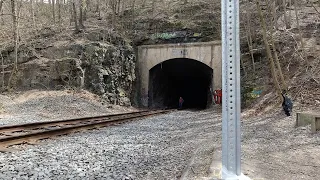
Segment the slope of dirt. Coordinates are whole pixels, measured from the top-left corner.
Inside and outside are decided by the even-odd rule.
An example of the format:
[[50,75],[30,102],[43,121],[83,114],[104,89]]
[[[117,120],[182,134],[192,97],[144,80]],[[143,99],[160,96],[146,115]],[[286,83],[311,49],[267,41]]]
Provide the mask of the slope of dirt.
[[59,91],[48,91],[30,90],[32,91],[19,92],[12,94],[1,95],[0,109],[0,125],[25,123],[41,121],[50,121],[56,119],[63,119],[79,117],[84,117],[107,114],[121,113],[135,111],[135,108],[128,108],[116,105],[110,105],[98,96],[87,91],[82,90],[77,92],[69,90]]
[[[279,18],[277,22],[278,28],[273,34],[277,52],[288,89],[288,93],[294,102],[295,107],[298,107],[303,109],[310,108],[312,109],[320,105],[320,71],[319,67],[320,63],[320,41],[319,37],[320,31],[320,7],[317,5],[312,6],[304,1],[300,1],[298,9],[298,15],[304,46],[302,47],[298,28],[295,17],[294,6],[288,7],[287,14],[292,14],[290,21],[291,21],[291,28],[285,29],[283,13],[279,15]],[[276,94],[273,81],[271,77],[270,67],[263,44],[259,37],[254,41],[254,45],[257,49],[254,50],[254,54],[256,62],[256,71],[252,72],[251,55],[248,53],[249,49],[247,45],[243,45],[242,48],[245,73],[243,71],[243,76],[242,81],[244,94],[248,94],[249,98],[244,99],[244,102],[247,107],[259,110],[273,106],[278,107],[279,100],[275,98],[275,93]],[[262,91],[262,94],[253,98],[249,96],[253,93],[253,89]],[[255,31],[261,36],[261,30],[259,29]]]

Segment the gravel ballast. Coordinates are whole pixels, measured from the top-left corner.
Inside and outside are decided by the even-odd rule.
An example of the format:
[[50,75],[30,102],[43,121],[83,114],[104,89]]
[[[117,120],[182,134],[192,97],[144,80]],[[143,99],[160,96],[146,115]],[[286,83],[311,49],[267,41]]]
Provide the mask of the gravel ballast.
[[[0,153],[0,179],[122,179],[140,179],[147,180],[160,179],[188,179],[211,180],[209,171],[211,163],[221,152],[221,111],[217,105],[212,109],[200,111],[183,110],[162,115],[149,117],[141,120],[115,126],[60,137],[56,139],[42,140],[43,145],[20,145],[13,148],[25,148],[16,152]],[[280,108],[256,115],[250,115],[245,110],[242,120],[242,172],[253,179],[266,180],[289,180],[298,179],[315,180],[320,179],[320,132],[311,135],[310,126],[300,127],[295,127],[295,114],[291,117],[286,117]],[[10,98],[0,96],[3,110],[0,114],[0,124],[14,124],[38,121],[45,121],[54,119],[116,113],[131,111],[134,109],[109,108],[98,101],[89,94],[62,94],[56,95],[49,93],[41,94],[15,99],[12,103]]]
[[[219,115],[214,115],[210,112],[203,113],[206,118],[201,118],[195,119],[196,112],[181,111],[168,114],[151,117],[146,119],[117,126],[108,127],[103,129],[74,134],[63,137],[56,140],[46,140],[46,145],[29,146],[24,150],[12,153],[0,153],[0,179],[10,179],[14,178],[21,179],[179,179],[184,172],[185,178],[190,176],[187,167],[193,166],[191,159],[199,159],[198,154],[205,157],[211,157],[214,149],[210,143],[214,137],[212,134],[216,128],[217,135],[219,131]],[[200,168],[208,169],[211,162],[211,158],[205,158],[203,162],[192,169],[197,175],[201,175]],[[208,115],[214,119],[207,119]]]

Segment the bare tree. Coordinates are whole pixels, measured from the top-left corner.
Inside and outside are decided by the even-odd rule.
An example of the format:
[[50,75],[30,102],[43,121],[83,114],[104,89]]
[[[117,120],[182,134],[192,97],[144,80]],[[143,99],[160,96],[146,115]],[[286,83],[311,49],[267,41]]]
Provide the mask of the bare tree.
[[300,25],[299,20],[297,6],[297,2],[298,1],[294,0],[294,7],[296,20],[298,31],[299,29],[299,33],[301,44],[302,49],[304,49],[304,43],[302,34]]
[[120,12],[120,7],[121,3],[120,5],[121,1],[122,0],[118,0],[116,4],[117,6],[117,14],[121,13]]
[[[270,36],[269,34],[270,39],[273,52],[274,58],[275,63],[278,70],[278,75],[280,76],[281,84],[281,89],[286,89],[287,87],[285,82],[283,72],[282,74],[282,69],[281,67],[279,58],[277,52],[274,39],[273,36],[274,32],[274,28],[271,26],[269,26]],[[274,3],[273,2],[271,6],[268,6],[268,11],[273,13],[272,8],[273,10],[273,7],[274,9],[273,4],[276,4]],[[276,19],[273,14],[273,24],[277,24]]]
[[118,6],[119,6],[118,3],[120,1],[116,0],[110,0],[109,2],[111,7],[112,13],[112,25],[115,26],[116,17],[118,14],[119,9]]
[[136,0],[133,0],[132,3],[132,8],[131,6],[132,11],[132,15],[131,26],[132,31],[134,27],[135,15],[135,6]]
[[34,0],[30,0],[30,4],[31,8],[30,6],[31,12],[31,14],[33,26],[34,28],[36,26],[35,19],[34,5]]
[[79,26],[78,25],[77,16],[77,12],[75,2],[75,0],[72,1],[72,6],[73,18],[75,25],[75,31],[76,33],[80,32]]
[[4,20],[2,16],[3,12],[3,8],[2,10],[3,4],[5,0],[0,0],[0,15],[2,23],[3,26],[4,24]]
[[277,13],[277,9],[276,0],[274,0],[271,5],[272,6],[271,9],[272,14],[273,18],[274,24],[275,29],[278,29],[278,25],[277,20],[278,20]]
[[100,9],[101,4],[101,0],[97,0],[96,9],[97,14],[98,12],[98,19],[101,20],[101,7]]
[[2,10],[3,4],[5,0],[0,0],[0,12],[2,12]]
[[82,29],[84,28],[83,19],[83,15],[84,9],[86,5],[85,4],[85,0],[81,0],[79,10],[79,28]]
[[287,5],[286,0],[283,0],[283,4],[284,18],[286,30],[287,29],[291,28],[290,27],[290,20],[288,20],[287,13]]
[[152,16],[154,19],[156,7],[156,0],[153,0],[152,3]]
[[291,5],[292,7],[292,1],[290,0],[288,0],[288,4],[290,8],[289,11],[289,17],[288,17],[290,22],[290,26],[291,26],[292,14]]
[[274,83],[275,86],[279,96],[280,98],[281,88],[279,82],[276,75],[276,70],[274,62],[268,40],[267,39],[267,29],[265,20],[260,6],[260,0],[256,0],[256,4],[260,20],[262,29],[263,30],[262,35],[263,33],[263,39],[267,53],[267,56],[269,60],[269,63],[272,76]]
[[62,21],[61,16],[61,8],[62,0],[57,0],[58,6],[58,17],[59,27],[61,28]]
[[6,89],[5,88],[5,79],[4,81],[5,73],[4,60],[1,50],[0,51],[1,62],[2,68],[2,90]]
[[16,0],[11,0],[11,8],[13,9],[11,9],[13,25],[13,30],[14,44],[14,48],[15,46],[14,51],[15,56],[14,65],[14,69],[17,70],[18,62],[18,26],[17,28],[18,24],[17,17],[16,4]]
[[255,71],[255,61],[253,53],[253,45],[252,41],[251,24],[251,14],[250,10],[247,10],[246,14],[247,16],[246,18],[247,20],[245,24],[246,34],[247,41],[251,57],[251,61],[254,73]]
[[16,75],[18,70],[18,44],[19,46],[18,39],[18,24],[17,17],[18,15],[16,7],[17,7],[16,2],[16,0],[11,0],[11,4],[12,22],[13,29],[14,45],[14,62],[13,69],[10,76],[8,83],[8,89],[9,89],[13,88],[11,87],[13,79]]
[[52,5],[52,11],[53,21],[54,25],[56,23],[55,14],[55,0],[52,0],[50,1]]
[[87,19],[88,4],[89,1],[87,0],[82,0],[83,2],[83,20],[86,21]]

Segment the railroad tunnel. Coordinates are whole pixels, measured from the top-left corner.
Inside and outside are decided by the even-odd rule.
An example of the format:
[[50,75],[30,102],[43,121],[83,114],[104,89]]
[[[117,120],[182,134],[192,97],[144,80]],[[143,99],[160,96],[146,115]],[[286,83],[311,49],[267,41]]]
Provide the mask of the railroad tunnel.
[[184,58],[177,59],[170,59],[158,64],[149,70],[149,99],[148,103],[149,107],[160,108],[178,108],[178,101],[180,96],[184,98],[183,108],[202,109],[206,108],[210,104],[212,103],[212,94],[210,90],[212,86],[213,69],[201,62],[196,60]]

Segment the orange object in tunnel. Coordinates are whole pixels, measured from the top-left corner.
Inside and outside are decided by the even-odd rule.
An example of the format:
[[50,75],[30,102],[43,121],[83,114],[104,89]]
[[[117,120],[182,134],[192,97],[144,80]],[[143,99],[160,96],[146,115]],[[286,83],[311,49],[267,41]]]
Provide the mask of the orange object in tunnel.
[[220,90],[215,90],[214,93],[214,98],[215,104],[221,104],[222,96],[222,90],[218,89]]

